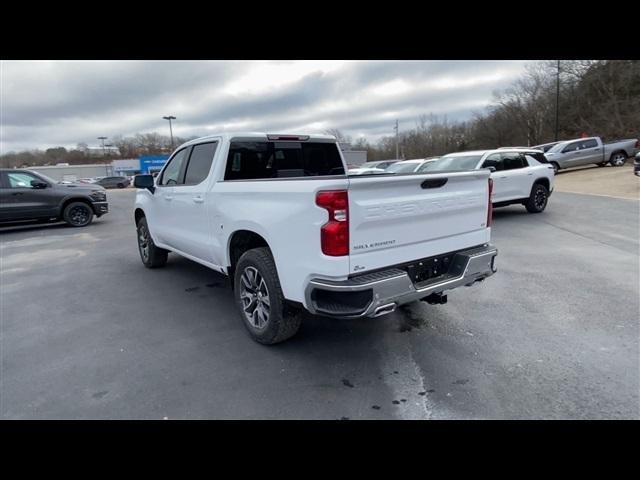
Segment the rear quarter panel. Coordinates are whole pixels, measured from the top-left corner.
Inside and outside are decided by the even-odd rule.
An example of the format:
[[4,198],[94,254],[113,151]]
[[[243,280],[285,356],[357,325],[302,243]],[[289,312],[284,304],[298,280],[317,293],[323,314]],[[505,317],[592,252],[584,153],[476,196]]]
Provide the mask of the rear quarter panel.
[[221,235],[220,244],[226,246],[225,259],[226,266],[230,266],[229,246],[233,233],[244,229],[260,234],[267,242],[274,258],[284,296],[290,300],[304,302],[304,288],[310,278],[345,278],[349,272],[349,256],[333,257],[324,255],[321,250],[320,237],[321,226],[328,220],[328,213],[314,203],[317,191],[346,189],[348,185],[346,177],[327,179],[315,178],[304,180],[219,181],[212,189],[212,203],[217,211],[213,225],[215,235]]

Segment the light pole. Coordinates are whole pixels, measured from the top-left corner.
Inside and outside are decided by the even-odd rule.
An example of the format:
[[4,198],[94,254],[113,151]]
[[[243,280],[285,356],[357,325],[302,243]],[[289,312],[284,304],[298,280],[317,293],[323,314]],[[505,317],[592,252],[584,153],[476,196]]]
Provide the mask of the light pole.
[[400,159],[399,158],[399,153],[398,126],[398,120],[396,120],[395,127],[394,127],[396,135],[396,160]]
[[106,156],[105,149],[105,140],[109,137],[102,136],[100,137],[98,137],[96,138],[102,141],[103,154],[103,157]]
[[555,130],[555,141],[558,142],[559,120],[559,97],[560,75],[560,59],[557,62],[557,69],[556,102],[556,107]]
[[172,120],[174,120],[177,118],[174,116],[169,115],[171,116],[163,116],[163,120],[164,119],[169,121],[170,130],[171,144],[171,148],[173,152],[174,144],[172,130]]

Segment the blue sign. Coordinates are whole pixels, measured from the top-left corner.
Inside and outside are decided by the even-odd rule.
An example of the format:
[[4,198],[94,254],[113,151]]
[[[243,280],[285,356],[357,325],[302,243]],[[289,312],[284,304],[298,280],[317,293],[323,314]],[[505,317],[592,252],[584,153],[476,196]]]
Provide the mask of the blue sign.
[[162,169],[169,157],[169,155],[150,155],[146,156],[139,156],[140,166],[140,170],[141,174],[149,174]]

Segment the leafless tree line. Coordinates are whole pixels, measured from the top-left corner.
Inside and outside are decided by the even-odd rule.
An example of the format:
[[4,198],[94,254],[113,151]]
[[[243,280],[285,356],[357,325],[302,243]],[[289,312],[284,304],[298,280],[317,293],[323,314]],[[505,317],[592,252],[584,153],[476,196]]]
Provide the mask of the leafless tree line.
[[[403,158],[421,158],[472,149],[495,148],[502,146],[531,146],[554,141],[556,137],[556,100],[558,96],[558,139],[576,138],[583,135],[600,136],[608,140],[619,138],[638,138],[640,134],[640,60],[620,61],[581,61],[560,61],[559,92],[557,97],[558,62],[554,61],[537,62],[528,66],[524,75],[518,79],[505,91],[494,93],[492,104],[483,112],[476,112],[470,121],[455,122],[433,115],[424,115],[417,119],[415,127],[401,133],[399,141]],[[364,138],[353,143],[354,147],[368,150],[368,160],[395,159],[395,135],[389,135],[372,145]]]

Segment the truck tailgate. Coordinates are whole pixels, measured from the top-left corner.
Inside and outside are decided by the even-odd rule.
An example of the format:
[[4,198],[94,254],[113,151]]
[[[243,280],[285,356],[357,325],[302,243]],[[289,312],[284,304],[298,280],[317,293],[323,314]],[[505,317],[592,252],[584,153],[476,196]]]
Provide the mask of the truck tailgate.
[[349,181],[349,211],[350,273],[357,273],[386,267],[487,243],[490,238],[490,230],[487,226],[489,170],[477,171],[389,176],[383,175],[351,177]]

